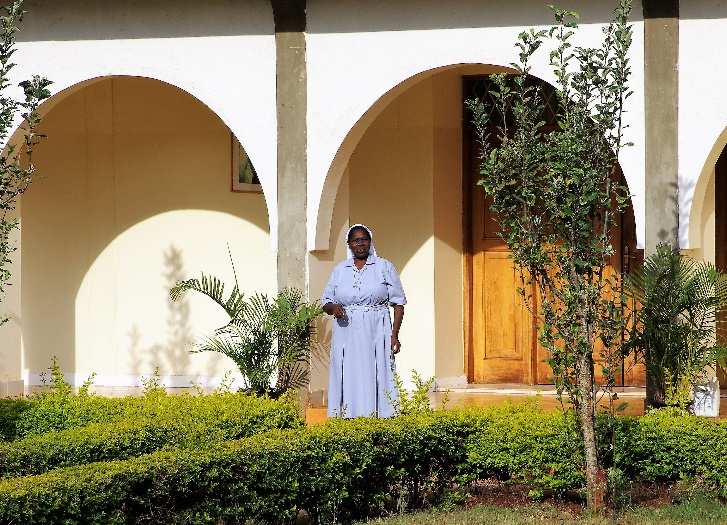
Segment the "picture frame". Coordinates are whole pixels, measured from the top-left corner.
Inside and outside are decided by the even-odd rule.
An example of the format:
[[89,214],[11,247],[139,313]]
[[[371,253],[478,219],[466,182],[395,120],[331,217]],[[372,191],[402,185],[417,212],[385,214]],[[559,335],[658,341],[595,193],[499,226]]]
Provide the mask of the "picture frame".
[[254,167],[246,152],[234,134],[230,133],[231,141],[231,191],[245,193],[262,193],[262,187]]

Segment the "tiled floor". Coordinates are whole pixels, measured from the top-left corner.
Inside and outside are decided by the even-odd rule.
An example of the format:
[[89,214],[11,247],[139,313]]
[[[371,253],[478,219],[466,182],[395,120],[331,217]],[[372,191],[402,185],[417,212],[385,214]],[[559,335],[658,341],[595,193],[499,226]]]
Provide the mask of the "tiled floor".
[[[474,406],[485,407],[500,404],[508,400],[514,402],[530,398],[537,398],[541,406],[546,409],[557,409],[561,406],[556,396],[554,386],[537,386],[500,384],[496,385],[476,385],[472,384],[461,388],[451,389],[447,392],[434,392],[433,399],[435,406],[440,407],[446,398],[445,408],[457,408]],[[617,405],[625,404],[622,414],[629,415],[644,415],[644,398],[645,392],[643,388],[628,387],[617,389],[618,399],[613,402]],[[306,420],[309,425],[318,424],[327,421],[326,409],[319,407],[311,407],[306,410]],[[723,393],[720,405],[720,418],[727,418],[727,394]],[[607,406],[607,399],[601,399],[600,406]]]

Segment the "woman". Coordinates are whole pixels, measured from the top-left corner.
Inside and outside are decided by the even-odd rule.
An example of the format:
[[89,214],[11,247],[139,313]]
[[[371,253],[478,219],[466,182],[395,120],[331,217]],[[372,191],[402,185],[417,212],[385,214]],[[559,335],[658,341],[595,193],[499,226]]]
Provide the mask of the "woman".
[[[328,415],[334,417],[357,417],[364,416],[389,417],[393,415],[392,401],[397,398],[394,386],[394,355],[402,349],[398,337],[403,318],[406,300],[399,276],[391,262],[377,256],[370,231],[365,225],[357,224],[350,228],[347,235],[349,259],[336,266],[325,289],[322,299],[324,311],[335,318],[330,361]],[[394,321],[392,326],[389,313],[389,305],[394,307]]]

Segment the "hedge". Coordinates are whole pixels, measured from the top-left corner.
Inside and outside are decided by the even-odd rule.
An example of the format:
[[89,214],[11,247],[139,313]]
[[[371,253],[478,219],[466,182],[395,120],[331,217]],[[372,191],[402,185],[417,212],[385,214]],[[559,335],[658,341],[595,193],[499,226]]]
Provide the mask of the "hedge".
[[545,412],[534,407],[530,411],[521,406],[513,406],[509,410],[505,408],[494,417],[488,418],[488,423],[477,429],[467,446],[468,452],[467,470],[472,479],[494,478],[529,484],[537,488],[563,491],[581,487],[585,481],[583,468],[584,456],[582,442],[579,436],[575,419],[570,413],[566,418],[559,413]]
[[[165,450],[131,459],[66,468],[40,475],[0,480],[0,523],[246,523],[287,523],[300,508],[307,509],[320,523],[349,522],[405,507],[413,507],[435,502],[449,487],[496,474],[500,479],[531,482],[537,488],[581,489],[580,447],[572,431],[573,422],[556,412],[548,413],[527,406],[446,412],[388,420],[333,421],[319,427],[272,432],[222,444],[206,450]],[[727,450],[726,422],[667,414],[655,414],[620,420],[616,428],[616,446],[634,447],[627,454],[613,453],[617,466],[629,465],[632,479],[668,481],[691,475],[701,475],[727,497],[727,467],[717,456]],[[700,442],[705,444],[684,464],[690,445]],[[707,445],[714,451],[706,456],[700,454]]]
[[392,507],[425,480],[436,479],[445,484],[453,479],[457,466],[466,460],[466,452],[461,445],[473,426],[467,418],[437,416],[386,421],[372,420],[336,421],[320,427],[268,433],[237,441],[227,442],[212,450],[162,451],[132,459],[61,469],[41,475],[0,481],[0,523],[117,523],[139,522],[170,523],[176,513],[193,514],[197,523],[204,516],[237,522],[250,519],[256,522],[281,523],[291,519],[299,508],[305,508],[324,522],[344,522],[380,513],[387,506]]
[[727,497],[727,420],[700,418],[680,413],[667,409],[661,409],[640,418],[624,418],[618,420],[613,457],[613,464],[622,470],[631,478],[647,481],[664,481],[677,480],[683,477],[692,478],[701,478],[707,485],[717,488],[723,497]]
[[0,401],[0,441],[7,441],[15,439],[17,435],[17,423],[23,412],[29,408],[30,402],[22,398],[2,398]]
[[39,474],[55,468],[131,457],[149,453],[165,447],[181,447],[204,446],[221,441],[238,439],[271,429],[300,427],[302,423],[294,403],[286,400],[278,401],[233,394],[225,394],[194,398],[187,396],[181,399],[193,405],[192,409],[182,411],[172,416],[133,419],[107,423],[97,423],[78,428],[50,432],[7,443],[0,444],[0,476],[13,476]]
[[77,428],[96,423],[108,423],[129,419],[175,417],[180,414],[211,422],[223,417],[226,409],[231,403],[240,408],[248,405],[254,412],[263,402],[253,396],[237,393],[218,393],[206,395],[168,395],[163,392],[155,392],[149,395],[112,398],[95,395],[84,395],[62,394],[52,392],[29,397],[27,407],[18,412],[18,417],[15,423],[17,438],[21,438],[43,434],[47,432]]

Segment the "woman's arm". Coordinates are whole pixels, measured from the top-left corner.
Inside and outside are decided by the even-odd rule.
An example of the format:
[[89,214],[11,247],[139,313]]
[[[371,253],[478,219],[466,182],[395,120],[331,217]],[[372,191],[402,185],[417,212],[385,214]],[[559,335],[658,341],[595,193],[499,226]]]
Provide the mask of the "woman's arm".
[[336,302],[335,291],[336,291],[337,273],[336,269],[334,269],[324,290],[321,302],[323,303],[323,311],[327,314],[333,316],[338,319],[345,318],[346,314],[342,306]]
[[392,352],[395,354],[399,352],[401,348],[401,344],[398,337],[399,333],[402,323],[404,315],[404,305],[394,305],[394,315],[392,331],[392,339],[391,344]]

